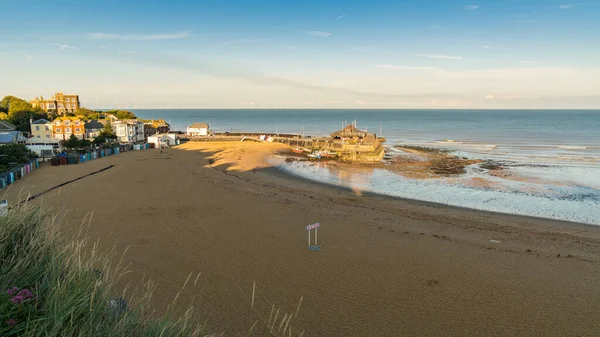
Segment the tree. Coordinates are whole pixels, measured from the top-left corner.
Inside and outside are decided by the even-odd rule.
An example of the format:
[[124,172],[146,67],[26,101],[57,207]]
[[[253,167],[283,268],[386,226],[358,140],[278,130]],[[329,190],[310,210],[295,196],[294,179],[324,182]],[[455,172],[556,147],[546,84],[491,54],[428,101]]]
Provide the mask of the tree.
[[8,112],[13,101],[21,101],[23,100],[19,98],[11,95],[7,95],[9,96],[5,96],[0,102],[0,108],[3,109],[3,112]]
[[0,112],[0,119],[6,119],[15,125],[19,131],[28,132],[30,131],[30,119],[38,119],[43,118],[48,119],[48,114],[38,107],[33,107],[30,103],[15,96],[5,96],[0,103],[0,107],[7,112],[5,113]]
[[74,113],[74,115],[79,117],[84,120],[97,120],[99,117],[99,112],[85,108],[78,108]]
[[79,147],[85,149],[89,149],[91,146],[92,142],[90,140],[86,139],[83,139],[79,141]]
[[113,139],[113,140],[118,138],[115,133],[114,133],[110,124],[108,122],[103,129],[103,130],[100,131],[100,136],[102,136],[106,139],[109,140]]
[[79,148],[80,144],[79,139],[73,134],[70,135],[69,139],[63,141],[63,146],[68,149],[71,150]]
[[107,111],[104,113],[111,114],[112,114],[119,119],[135,119],[137,118],[135,114],[133,112],[126,110],[110,110],[112,111]]
[[32,159],[37,157],[35,153],[31,152],[24,144],[11,144],[13,143],[0,146],[0,171],[4,172],[17,165],[29,162]]
[[28,102],[24,100],[16,98],[12,100],[9,104],[8,110],[9,114],[16,113],[20,112],[33,111],[33,109],[32,105]]
[[107,141],[106,137],[103,135],[101,134],[94,138],[93,143],[94,145],[99,146],[106,143]]

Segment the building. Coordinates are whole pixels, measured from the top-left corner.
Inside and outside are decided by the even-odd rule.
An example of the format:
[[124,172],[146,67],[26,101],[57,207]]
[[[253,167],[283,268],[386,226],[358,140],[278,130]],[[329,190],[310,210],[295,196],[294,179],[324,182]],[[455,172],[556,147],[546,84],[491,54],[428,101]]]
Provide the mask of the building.
[[61,143],[60,145],[61,140],[52,138],[51,139],[37,138],[35,137],[27,139],[26,143],[26,147],[30,150],[38,155],[42,161],[48,160],[56,154],[62,151]]
[[85,138],[96,138],[99,134],[104,128],[104,124],[101,123],[95,120],[92,120],[84,124],[85,136]]
[[3,144],[26,144],[27,138],[23,135],[21,131],[0,131],[0,145]]
[[71,135],[75,135],[78,139],[83,139],[85,135],[85,123],[77,117],[57,117],[52,123],[52,134],[55,139],[65,140],[69,139]]
[[334,151],[339,154],[341,159],[350,161],[365,162],[378,162],[382,160],[385,153],[382,143],[383,140],[378,139],[376,134],[361,130],[358,129],[354,123],[346,126],[341,130],[331,134],[332,141],[330,142],[329,149]]
[[51,99],[47,100],[43,96],[37,97],[29,102],[35,107],[39,107],[47,112],[54,112],[63,115],[68,112],[74,112],[81,107],[78,95],[66,95],[61,92],[58,92],[53,95]]
[[0,121],[0,132],[10,131],[14,131],[16,130],[16,126],[11,123],[10,123],[6,121]]
[[157,148],[167,148],[171,146],[177,145],[179,142],[177,138],[177,135],[173,133],[170,133],[166,134],[158,134],[151,136],[147,138],[147,142],[154,145]]
[[157,134],[162,134],[169,133],[170,129],[170,125],[163,120],[150,120],[145,122],[144,123],[144,131],[145,137],[148,137]]
[[144,123],[135,119],[130,120],[122,120],[116,121],[112,123],[112,127],[115,134],[118,138],[121,143],[132,143],[143,142],[145,138],[144,133]]
[[210,133],[209,126],[207,123],[201,122],[197,122],[190,125],[192,126],[187,127],[186,135],[190,137],[205,136],[206,136]]
[[52,128],[52,123],[49,121],[44,119],[40,119],[35,121],[30,120],[30,124],[31,134],[32,138],[41,139],[53,139]]
[[354,124],[350,124],[343,128],[342,130],[334,132],[329,136],[334,139],[341,139],[354,138],[361,139],[367,136],[367,132],[365,131],[359,130]]

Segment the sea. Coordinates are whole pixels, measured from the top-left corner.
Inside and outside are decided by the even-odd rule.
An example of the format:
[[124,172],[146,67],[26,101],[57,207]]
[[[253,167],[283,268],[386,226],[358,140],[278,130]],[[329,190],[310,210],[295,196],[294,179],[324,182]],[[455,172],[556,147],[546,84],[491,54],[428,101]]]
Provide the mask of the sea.
[[[399,197],[483,210],[600,225],[600,110],[412,110],[250,109],[228,110],[192,109],[166,110],[132,110],[143,119],[166,119],[174,130],[183,130],[194,122],[207,122],[213,131],[281,133],[293,133],[308,136],[322,136],[341,129],[343,125],[355,122],[357,127],[386,138],[386,146],[391,154],[400,154],[394,145],[413,145],[451,149],[457,156],[501,162],[509,178],[495,176],[477,165],[467,166],[467,173],[459,177],[427,179],[410,179],[385,169],[357,170],[318,163],[297,162],[287,163],[281,158],[273,158],[272,163],[285,172],[321,182],[349,187],[355,190],[379,193]],[[485,181],[485,184],[473,184],[474,181]]]

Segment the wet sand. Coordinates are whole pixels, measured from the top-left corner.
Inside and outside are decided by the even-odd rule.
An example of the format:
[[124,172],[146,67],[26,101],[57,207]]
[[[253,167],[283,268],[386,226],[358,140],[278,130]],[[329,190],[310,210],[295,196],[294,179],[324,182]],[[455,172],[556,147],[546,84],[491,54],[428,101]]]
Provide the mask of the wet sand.
[[[41,168],[10,187],[6,194],[12,206],[25,191],[33,194],[112,164],[114,168],[75,182],[35,200],[47,210],[64,216],[65,233],[77,228],[89,212],[94,213],[86,234],[106,249],[128,250],[124,261],[131,264],[131,280],[148,277],[159,283],[154,298],[157,306],[172,301],[190,273],[202,272],[196,286],[188,286],[179,297],[183,311],[192,297],[211,331],[225,331],[225,336],[244,336],[257,320],[256,336],[261,336],[273,305],[285,313],[295,312],[302,297],[301,309],[291,321],[293,336],[357,336],[596,336],[600,334],[600,231],[598,227],[549,220],[492,213],[409,200],[396,199],[327,186],[286,175],[267,165],[265,156],[284,147],[278,144],[232,142],[228,143],[190,143],[163,151],[153,150],[130,152],[77,165]],[[322,251],[308,251],[305,225],[320,221],[319,238]],[[254,310],[250,309],[254,282],[256,286]],[[207,158],[217,161],[209,166]]]

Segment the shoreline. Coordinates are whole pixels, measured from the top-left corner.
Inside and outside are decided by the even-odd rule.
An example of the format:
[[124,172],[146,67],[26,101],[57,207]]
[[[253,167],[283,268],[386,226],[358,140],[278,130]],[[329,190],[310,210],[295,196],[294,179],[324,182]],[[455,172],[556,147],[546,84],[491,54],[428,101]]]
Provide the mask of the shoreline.
[[[478,213],[482,213],[482,215],[488,215],[510,217],[530,219],[536,221],[553,222],[557,225],[580,227],[584,227],[587,229],[591,229],[600,231],[600,225],[548,218],[499,212],[484,210],[447,204],[422,200],[408,198],[369,191],[362,191],[362,196],[366,197],[387,199],[391,201],[401,201],[410,203],[412,205],[416,205],[434,208],[446,207],[464,211],[468,211]],[[321,186],[346,192],[353,192],[352,188],[335,184],[311,179],[285,171],[274,166],[264,169],[274,175],[278,175],[283,178],[299,181],[306,184],[313,184],[316,186]]]
[[[599,330],[600,286],[596,281],[600,276],[600,229],[596,226],[482,211],[369,193],[358,196],[350,189],[296,177],[267,164],[266,158],[282,145],[234,142],[217,144],[185,144],[162,151],[134,151],[76,165],[46,167],[15,183],[6,196],[12,203],[21,191],[33,193],[112,164],[112,169],[76,182],[33,201],[63,219],[62,228],[66,238],[87,222],[83,233],[102,250],[127,251],[123,262],[132,267],[127,281],[156,280],[155,304],[171,303],[190,274],[201,272],[197,287],[182,289],[180,298],[189,300],[209,323],[210,332],[244,335],[257,319],[266,322],[272,307],[293,313],[303,297],[302,308],[292,322],[296,336],[304,330],[304,336],[473,336],[485,331],[491,336],[536,336],[595,335]],[[320,221],[319,236],[322,251],[308,251],[305,225]],[[255,284],[254,309],[249,308]],[[184,312],[187,301],[179,307]]]

